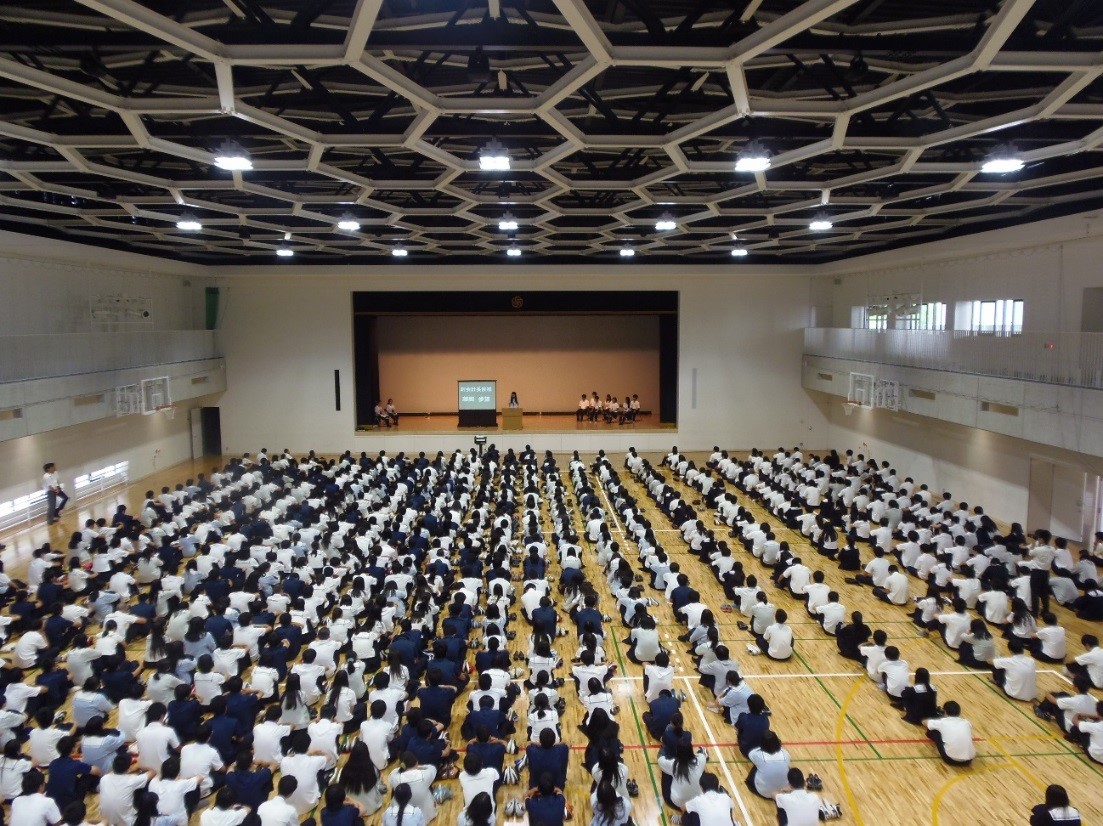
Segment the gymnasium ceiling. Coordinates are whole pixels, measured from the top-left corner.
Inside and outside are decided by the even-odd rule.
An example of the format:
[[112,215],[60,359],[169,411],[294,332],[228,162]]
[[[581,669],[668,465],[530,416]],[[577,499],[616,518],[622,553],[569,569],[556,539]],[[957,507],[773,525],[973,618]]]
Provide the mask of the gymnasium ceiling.
[[[296,264],[388,263],[400,243],[414,261],[501,262],[515,245],[526,263],[616,262],[627,244],[638,262],[730,263],[734,246],[761,263],[816,263],[1103,206],[1103,3],[1095,0],[347,0],[0,0],[0,227],[207,264],[274,263],[278,247],[294,249]],[[213,166],[216,150],[229,139],[248,151],[254,170],[229,173]],[[735,172],[734,160],[751,139],[773,154],[766,172]],[[508,172],[481,172],[477,156],[490,140],[502,143],[512,158]],[[999,175],[979,171],[986,156],[1012,150],[1027,164],[1021,172]],[[175,224],[186,212],[202,224],[201,232],[181,232]],[[834,227],[812,232],[808,222],[822,212]],[[497,228],[506,211],[520,223],[513,233]],[[343,216],[360,222],[357,232],[336,229]],[[676,229],[659,233],[654,222],[667,214]]]

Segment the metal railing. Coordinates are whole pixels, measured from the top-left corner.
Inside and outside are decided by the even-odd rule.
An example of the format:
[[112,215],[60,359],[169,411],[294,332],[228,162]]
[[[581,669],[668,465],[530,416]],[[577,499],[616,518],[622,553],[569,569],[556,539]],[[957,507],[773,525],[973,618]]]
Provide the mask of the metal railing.
[[900,366],[1016,379],[1072,386],[1103,389],[1103,333],[1050,333],[1038,332],[1013,335],[986,334],[967,331],[949,331],[873,330],[845,328],[806,328],[804,332],[804,354],[810,355]]
[[214,331],[198,330],[176,331],[140,331],[0,336],[0,383],[67,376],[164,364],[220,358]]

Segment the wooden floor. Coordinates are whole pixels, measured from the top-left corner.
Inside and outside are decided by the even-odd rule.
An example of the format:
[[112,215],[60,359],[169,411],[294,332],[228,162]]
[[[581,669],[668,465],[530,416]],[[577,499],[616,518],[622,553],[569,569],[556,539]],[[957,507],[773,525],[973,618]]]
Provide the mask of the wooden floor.
[[[859,666],[838,656],[831,639],[785,593],[770,591],[775,603],[789,611],[796,633],[796,656],[783,664],[745,653],[749,635],[736,629],[737,615],[716,613],[725,630],[722,639],[740,660],[744,676],[775,712],[771,723],[798,766],[823,777],[825,797],[842,805],[845,824],[1022,824],[1050,782],[1064,785],[1087,823],[1103,823],[1103,767],[1088,760],[1081,750],[1065,742],[1055,725],[1037,720],[1028,704],[1008,700],[982,673],[964,671],[936,638],[918,638],[905,610],[876,601],[867,591],[847,585],[833,565],[808,549],[804,540],[752,505],[758,520],[772,523],[779,538],[809,551],[803,558],[814,568],[822,568],[849,611],[862,610],[870,627],[884,629],[912,668],[930,668],[942,702],[955,698],[974,725],[979,756],[968,770],[946,767],[918,728],[905,723]],[[696,685],[696,674],[667,603],[653,609],[689,700],[682,708],[695,741],[708,747],[710,768],[738,801],[736,819],[742,824],[774,824],[774,805],[751,794],[742,783],[749,767],[734,745],[734,729],[704,708],[711,695]],[[638,825],[668,824],[671,813],[660,803],[656,746],[642,725],[642,668],[624,660],[620,641],[627,634],[617,621],[610,625],[608,651],[621,670],[613,682],[627,763],[642,792],[633,804]],[[51,530],[39,525],[3,536],[14,562],[46,539],[62,543],[84,515],[106,515],[118,500],[136,507],[144,490],[210,469],[211,460],[173,467],[101,501],[76,508]],[[661,542],[714,610],[726,601],[713,576],[691,555],[661,513],[651,507],[649,515]],[[574,748],[567,793],[579,823],[587,823],[590,778],[580,764],[583,739],[576,731],[580,715],[568,680],[564,734]],[[1044,666],[1039,675],[1040,691],[1067,690],[1070,683],[1057,671]],[[1058,611],[1069,629],[1070,656],[1080,653],[1079,638],[1088,625]],[[449,782],[457,797],[440,808],[436,823],[455,824],[461,794],[456,781]],[[559,654],[568,661],[576,645],[572,636],[556,640]],[[760,565],[748,554],[738,555],[749,573],[764,574]],[[643,505],[651,500],[621,471],[622,477]],[[612,597],[603,594],[602,610],[616,617]],[[521,789],[503,786],[498,805]],[[597,581],[596,564],[588,550],[586,561]],[[525,641],[521,632],[510,648],[520,651]],[[458,714],[451,742],[460,745]],[[367,826],[379,826],[381,816],[369,817]],[[627,547],[625,556],[634,561],[634,550]],[[566,475],[566,457],[558,457]]]
[[[629,431],[650,432],[673,429],[676,425],[659,423],[658,414],[648,414],[641,417],[635,422],[625,424],[598,422],[578,422],[574,414],[555,414],[525,413],[523,420],[524,432],[545,433],[606,431],[610,432]],[[412,415],[401,415],[399,425],[391,428],[361,428],[358,432],[376,432],[394,434],[405,432],[437,434],[487,432],[501,431],[501,415],[495,428],[459,428],[458,417],[454,415]]]

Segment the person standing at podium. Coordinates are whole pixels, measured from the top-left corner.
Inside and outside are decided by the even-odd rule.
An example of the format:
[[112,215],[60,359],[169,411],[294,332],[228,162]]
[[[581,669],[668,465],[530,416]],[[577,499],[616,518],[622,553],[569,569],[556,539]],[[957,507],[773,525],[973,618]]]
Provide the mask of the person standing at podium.
[[512,409],[515,409],[520,407],[517,393],[514,390],[512,393],[511,391],[508,407]]

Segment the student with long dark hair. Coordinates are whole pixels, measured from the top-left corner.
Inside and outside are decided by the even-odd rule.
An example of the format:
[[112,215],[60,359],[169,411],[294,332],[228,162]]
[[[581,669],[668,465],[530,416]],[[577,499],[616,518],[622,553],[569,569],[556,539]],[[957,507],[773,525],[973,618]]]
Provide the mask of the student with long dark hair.
[[402,783],[394,788],[391,805],[385,811],[383,815],[383,826],[426,826],[426,821],[420,809],[411,804],[412,790],[408,784]]

